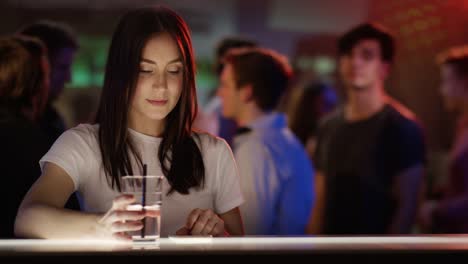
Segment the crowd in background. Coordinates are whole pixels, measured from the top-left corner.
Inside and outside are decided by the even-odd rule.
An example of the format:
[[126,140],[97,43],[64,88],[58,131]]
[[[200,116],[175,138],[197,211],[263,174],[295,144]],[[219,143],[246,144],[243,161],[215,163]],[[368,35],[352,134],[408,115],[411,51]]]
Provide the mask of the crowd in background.
[[[297,87],[295,72],[287,57],[248,38],[237,36],[225,36],[213,52],[216,56],[214,70],[218,85],[206,108],[199,108],[193,124],[193,131],[205,131],[225,140],[232,151],[238,173],[243,200],[239,208],[246,235],[377,235],[427,233],[466,233],[468,229],[468,46],[454,47],[441,54],[433,54],[441,73],[440,93],[447,109],[458,114],[456,134],[450,153],[447,185],[439,188],[437,200],[427,198],[427,148],[425,127],[412,111],[387,94],[385,84],[391,73],[397,46],[390,31],[376,23],[370,22],[351,27],[336,42],[338,72],[345,94],[341,99],[332,84],[314,79],[302,87]],[[68,128],[53,104],[70,78],[71,65],[79,45],[72,29],[65,24],[49,21],[40,21],[31,25],[26,25],[14,34],[0,37],[0,138],[2,142],[0,167],[4,189],[0,194],[5,205],[0,232],[2,238],[19,237],[15,232],[15,220],[22,201],[28,191],[44,172],[38,163]],[[76,189],[64,207],[71,210],[88,211],[82,190]],[[102,125],[102,119],[88,120],[89,123]],[[169,169],[163,172],[166,177],[172,173]],[[178,166],[185,166],[182,159]]]

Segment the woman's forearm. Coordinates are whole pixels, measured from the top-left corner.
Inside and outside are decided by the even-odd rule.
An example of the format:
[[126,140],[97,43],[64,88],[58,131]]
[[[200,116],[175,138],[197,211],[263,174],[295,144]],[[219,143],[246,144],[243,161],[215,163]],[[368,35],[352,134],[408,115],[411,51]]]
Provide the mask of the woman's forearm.
[[16,237],[35,238],[60,239],[83,239],[96,238],[99,232],[97,232],[98,222],[100,215],[94,214],[89,214],[77,211],[54,207],[46,205],[36,204],[32,204],[28,206],[20,209],[16,218],[15,225],[15,233]]

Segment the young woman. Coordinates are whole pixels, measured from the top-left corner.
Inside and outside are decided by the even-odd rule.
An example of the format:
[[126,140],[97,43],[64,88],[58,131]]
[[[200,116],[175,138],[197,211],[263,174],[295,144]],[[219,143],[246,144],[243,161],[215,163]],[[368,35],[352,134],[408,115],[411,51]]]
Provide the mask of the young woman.
[[[147,164],[148,174],[165,176],[163,202],[161,210],[161,235],[211,235],[215,236],[234,235],[243,235],[243,227],[238,207],[243,201],[239,186],[236,164],[231,151],[225,142],[209,135],[191,131],[197,109],[195,85],[195,69],[189,29],[181,17],[167,7],[137,9],[129,12],[121,20],[113,36],[106,67],[105,80],[95,125],[83,124],[65,132],[41,160],[42,175],[26,195],[16,218],[15,231],[18,236],[49,238],[85,238],[108,237],[128,239],[127,231],[141,230],[145,212],[125,210],[126,206],[134,201],[132,196],[120,195],[122,175],[142,174],[143,164]],[[78,191],[84,213],[63,209],[65,201],[73,191]]]

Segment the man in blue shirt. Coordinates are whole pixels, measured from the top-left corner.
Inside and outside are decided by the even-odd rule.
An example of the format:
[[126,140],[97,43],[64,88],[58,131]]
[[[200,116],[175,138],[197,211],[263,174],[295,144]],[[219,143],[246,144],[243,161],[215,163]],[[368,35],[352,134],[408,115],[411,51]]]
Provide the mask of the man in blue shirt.
[[286,89],[292,73],[291,68],[285,59],[280,55],[270,50],[255,48],[244,48],[229,53],[225,60],[225,65],[222,71],[218,93],[222,101],[222,111],[224,116],[235,120],[240,128],[233,142],[234,154],[238,165],[245,202],[241,208],[246,234],[251,235],[295,235],[304,234],[313,203],[313,168],[303,147],[287,126],[285,115],[274,111],[282,95]]

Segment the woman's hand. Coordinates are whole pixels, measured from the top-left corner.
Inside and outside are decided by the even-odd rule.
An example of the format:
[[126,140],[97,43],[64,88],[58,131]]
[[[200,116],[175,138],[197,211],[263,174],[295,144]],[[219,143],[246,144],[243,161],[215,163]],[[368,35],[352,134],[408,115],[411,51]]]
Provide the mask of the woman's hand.
[[212,210],[208,209],[194,209],[189,215],[187,219],[186,226],[183,227],[176,232],[176,235],[183,235],[206,236],[210,235],[215,236],[225,236],[226,234],[224,226],[224,221],[216,214]]
[[98,220],[98,224],[96,228],[96,233],[98,237],[112,237],[116,239],[125,240],[131,240],[131,236],[130,236],[125,232],[133,231],[137,231],[143,229],[143,224],[141,220],[146,216],[147,216],[145,211],[130,211],[126,210],[127,206],[135,202],[133,195],[122,195],[115,198],[112,205],[111,209],[103,216]]

